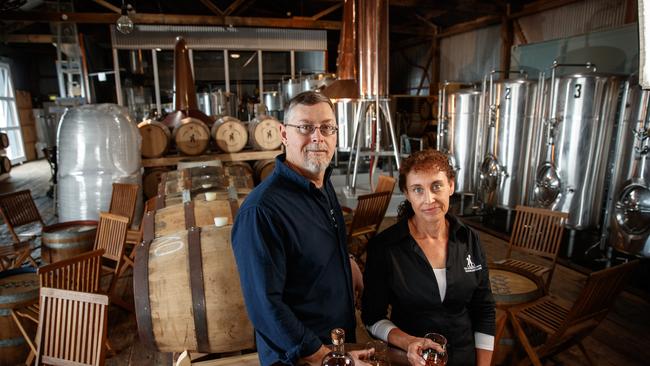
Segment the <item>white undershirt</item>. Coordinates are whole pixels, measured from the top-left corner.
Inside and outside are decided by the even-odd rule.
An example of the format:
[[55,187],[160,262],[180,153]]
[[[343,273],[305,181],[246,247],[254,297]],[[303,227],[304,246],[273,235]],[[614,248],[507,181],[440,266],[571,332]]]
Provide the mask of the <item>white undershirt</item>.
[[[366,328],[373,336],[382,340],[388,343],[388,335],[392,329],[398,328],[389,319],[383,319]],[[494,336],[478,332],[474,332],[475,342],[475,348],[492,351],[494,347]],[[444,301],[447,286],[446,275],[446,268],[433,268],[433,269],[438,286],[441,302]]]

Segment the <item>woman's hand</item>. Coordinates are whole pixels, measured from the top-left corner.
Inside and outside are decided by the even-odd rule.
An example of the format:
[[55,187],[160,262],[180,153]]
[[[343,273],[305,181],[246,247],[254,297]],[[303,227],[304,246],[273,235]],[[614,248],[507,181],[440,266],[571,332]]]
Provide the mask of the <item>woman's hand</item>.
[[423,357],[423,352],[428,349],[434,349],[439,352],[443,352],[442,347],[438,344],[427,338],[415,338],[408,344],[407,351],[407,358],[410,364],[414,366],[425,366],[425,360]]

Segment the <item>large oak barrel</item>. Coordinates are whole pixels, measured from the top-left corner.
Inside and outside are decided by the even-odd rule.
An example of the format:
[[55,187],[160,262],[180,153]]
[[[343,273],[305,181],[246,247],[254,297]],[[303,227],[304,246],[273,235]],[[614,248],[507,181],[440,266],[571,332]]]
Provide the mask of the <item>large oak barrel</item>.
[[[250,349],[254,346],[254,332],[245,310],[238,272],[231,246],[231,225],[216,227],[212,225],[200,227],[194,225],[193,207],[183,210],[175,206],[172,211],[185,212],[185,227],[178,231],[171,231],[166,235],[159,235],[166,226],[161,222],[162,218],[155,212],[149,212],[144,218],[144,244],[137,247],[134,274],[135,303],[139,337],[144,344],[161,352],[180,352],[184,350],[213,353],[229,352]],[[236,211],[236,206],[230,214],[231,218]],[[198,203],[193,201],[189,205]]]
[[204,122],[195,118],[189,117],[183,119],[180,124],[173,131],[173,136],[177,149],[181,152],[187,155],[199,155],[206,151],[209,144],[210,134],[209,128],[207,126]]
[[258,117],[249,123],[249,140],[251,145],[258,150],[274,150],[279,148],[282,143],[280,132],[280,122],[276,119],[272,117],[263,115]]
[[166,199],[179,197],[183,194],[183,190],[188,190],[192,196],[207,191],[219,191],[225,193],[229,186],[234,186],[239,194],[248,194],[254,187],[251,170],[241,169],[234,169],[229,167],[203,166],[168,172],[161,176],[161,182],[159,188],[158,195]]
[[3,132],[0,132],[0,150],[2,149],[6,149],[8,146],[9,148],[9,139],[7,134]]
[[98,222],[90,220],[82,220],[78,221],[72,221],[60,223],[44,227],[42,231],[42,238],[41,255],[44,260],[49,263],[54,263],[92,250],[94,245]]
[[227,162],[224,169],[226,174],[229,178],[229,183],[234,186],[242,189],[247,188],[252,189],[254,186],[254,173],[252,167],[247,162],[243,161],[239,161],[235,162]]
[[260,160],[256,161],[254,165],[255,177],[258,183],[262,182],[267,177],[272,174],[272,173],[275,168],[275,159],[269,159],[265,160]]
[[146,170],[143,178],[143,189],[144,193],[147,198],[151,198],[156,196],[158,192],[158,186],[161,180],[163,174],[169,171],[169,169],[164,167],[157,167]]
[[248,131],[242,122],[238,119],[233,117],[226,116],[218,119],[213,125],[211,131],[211,135],[214,140],[221,151],[229,153],[233,153],[241,151],[245,147],[248,140]]
[[160,157],[165,154],[169,147],[171,136],[171,134],[168,127],[161,123],[156,121],[144,121],[138,124],[138,128],[142,138],[141,151],[142,156],[146,158],[153,158]]
[[0,156],[0,174],[8,173],[11,171],[12,167],[10,159],[9,159],[5,156]]
[[[10,310],[17,309],[38,299],[39,293],[39,281],[34,269],[30,268],[22,268],[0,272],[0,366],[12,366],[24,363],[28,354],[29,348],[18,328],[11,317]],[[32,332],[31,322],[22,322],[29,327],[28,332]]]

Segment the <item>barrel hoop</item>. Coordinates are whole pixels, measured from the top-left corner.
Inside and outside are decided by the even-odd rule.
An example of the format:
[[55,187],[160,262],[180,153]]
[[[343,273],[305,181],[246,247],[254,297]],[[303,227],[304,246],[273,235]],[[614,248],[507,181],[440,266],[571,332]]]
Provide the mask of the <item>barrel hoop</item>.
[[136,246],[136,254],[133,279],[134,297],[139,338],[147,348],[159,351],[154,339],[153,327],[151,313],[151,306],[149,294],[149,252],[151,243],[154,237],[155,211],[149,211],[144,215],[143,239],[142,243]]
[[196,225],[196,223],[194,211],[194,204],[193,200],[185,203],[184,204],[185,229],[189,230]]
[[17,338],[0,339],[0,348],[4,348],[20,346],[26,343],[23,337],[19,337]]
[[230,206],[232,219],[234,220],[238,211],[239,207],[238,200],[238,194],[237,189],[233,186],[229,186],[228,189],[228,198]]
[[207,325],[207,317],[202,260],[201,239],[201,227],[191,227],[188,232],[188,253],[190,276],[190,286],[192,294],[193,312],[194,317],[195,333],[199,352],[209,352],[210,348]]
[[95,236],[93,235],[84,234],[83,236],[79,236],[75,238],[63,238],[54,240],[50,239],[42,240],[42,245],[48,248],[53,249],[57,249],[64,250],[82,248],[88,245],[92,246],[93,243],[89,240]]
[[155,197],[157,198],[156,199],[154,207],[155,207],[155,210],[157,210],[165,208],[166,204],[165,205],[165,200],[164,196],[160,195],[159,195]]

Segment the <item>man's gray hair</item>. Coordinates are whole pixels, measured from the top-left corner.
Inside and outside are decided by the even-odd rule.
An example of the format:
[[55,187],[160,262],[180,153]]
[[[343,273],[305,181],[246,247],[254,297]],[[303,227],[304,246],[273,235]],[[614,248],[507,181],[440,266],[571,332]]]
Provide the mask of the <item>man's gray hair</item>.
[[314,91],[305,91],[300,93],[291,99],[286,105],[284,113],[283,123],[285,124],[289,123],[292,111],[295,106],[300,105],[312,106],[321,103],[327,103],[330,107],[336,116],[336,112],[334,106],[330,99],[321,93]]

